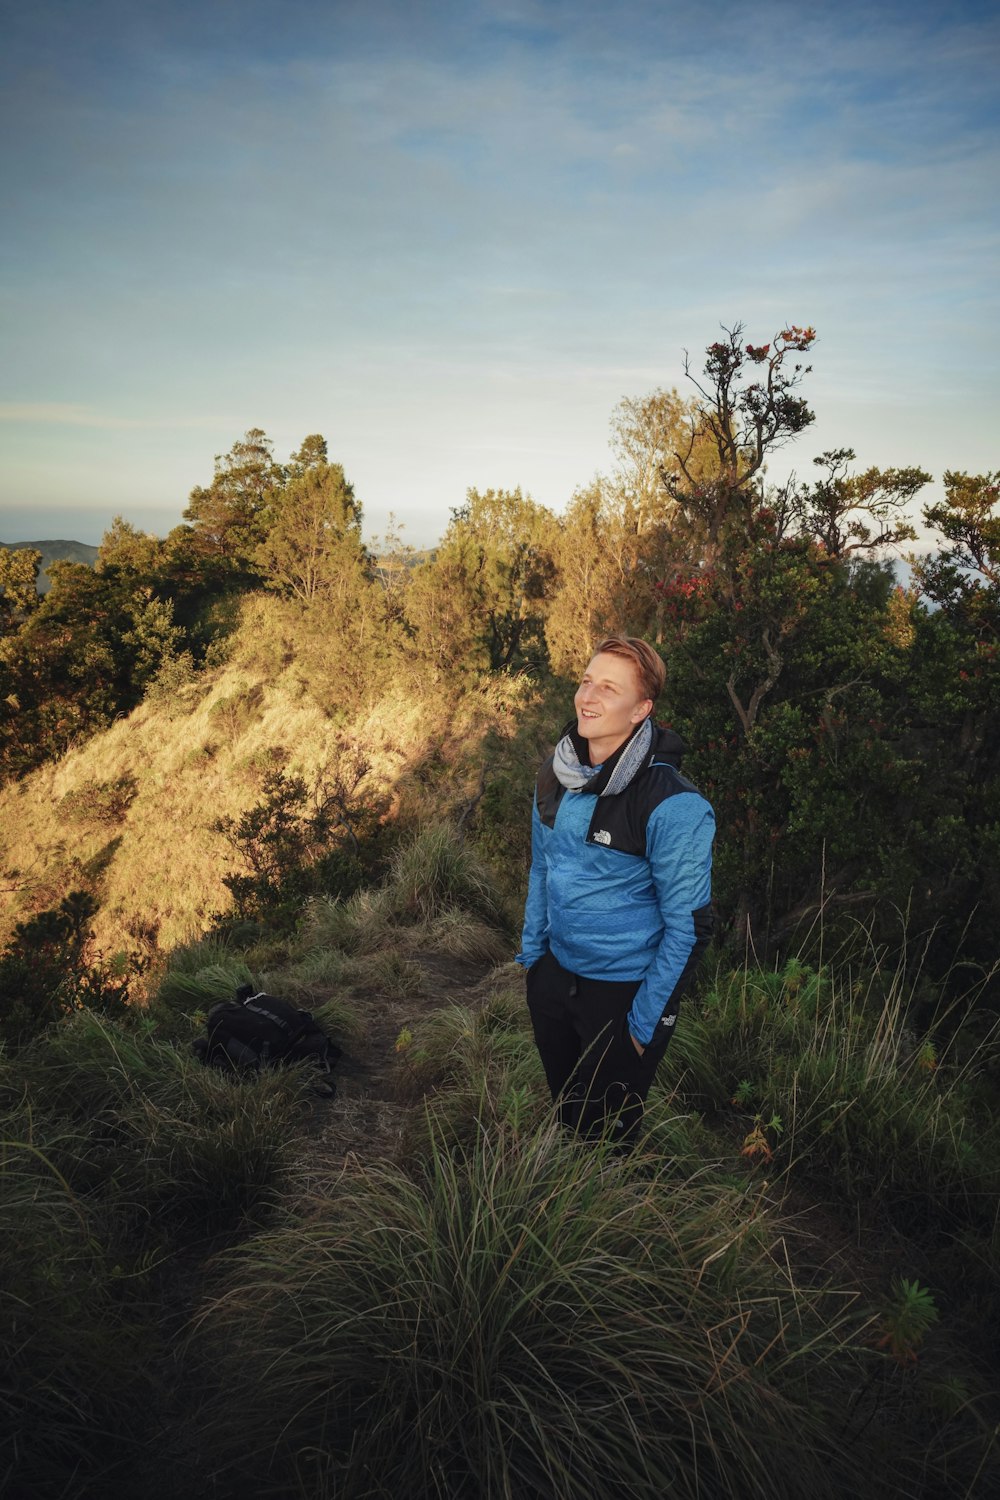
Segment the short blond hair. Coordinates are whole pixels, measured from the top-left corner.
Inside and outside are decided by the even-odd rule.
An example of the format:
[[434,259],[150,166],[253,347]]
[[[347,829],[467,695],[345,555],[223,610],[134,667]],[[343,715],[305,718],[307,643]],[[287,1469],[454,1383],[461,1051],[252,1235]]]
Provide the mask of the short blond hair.
[[635,669],[640,689],[654,703],[662,691],[666,681],[666,668],[658,653],[644,640],[631,637],[611,636],[594,647],[593,655],[608,654],[629,660]]

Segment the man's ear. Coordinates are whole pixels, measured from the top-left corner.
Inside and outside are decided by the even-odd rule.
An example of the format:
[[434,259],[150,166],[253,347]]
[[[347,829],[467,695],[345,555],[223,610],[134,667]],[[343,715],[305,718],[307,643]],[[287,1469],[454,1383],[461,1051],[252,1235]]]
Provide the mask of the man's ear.
[[631,721],[636,724],[649,717],[653,709],[653,701],[648,699],[637,705],[631,716]]

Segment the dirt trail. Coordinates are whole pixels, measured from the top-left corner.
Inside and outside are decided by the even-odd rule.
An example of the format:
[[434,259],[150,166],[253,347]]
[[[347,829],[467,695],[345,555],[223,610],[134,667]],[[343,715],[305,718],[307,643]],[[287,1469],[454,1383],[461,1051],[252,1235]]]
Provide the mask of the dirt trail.
[[415,1028],[423,1017],[450,1004],[466,1005],[481,998],[494,965],[470,962],[439,955],[423,954],[415,957],[425,977],[421,993],[399,997],[377,990],[358,990],[353,998],[364,1028],[357,1038],[349,1040],[334,1073],[338,1093],[332,1101],[317,1101],[310,1132],[309,1176],[319,1178],[377,1160],[393,1159],[403,1140],[407,1121],[414,1108],[413,1100],[400,1098],[397,1040],[403,1028]]

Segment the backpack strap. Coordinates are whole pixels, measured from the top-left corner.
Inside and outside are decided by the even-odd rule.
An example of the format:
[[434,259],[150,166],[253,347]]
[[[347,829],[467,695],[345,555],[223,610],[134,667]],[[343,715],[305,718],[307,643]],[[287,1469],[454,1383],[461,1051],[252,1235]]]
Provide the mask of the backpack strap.
[[294,1045],[313,1023],[312,1014],[302,1011],[296,1011],[296,1021],[294,1025],[287,1016],[280,1014],[273,997],[263,991],[243,998],[241,1002],[244,1007],[254,1013],[264,1015],[285,1033],[289,1046]]

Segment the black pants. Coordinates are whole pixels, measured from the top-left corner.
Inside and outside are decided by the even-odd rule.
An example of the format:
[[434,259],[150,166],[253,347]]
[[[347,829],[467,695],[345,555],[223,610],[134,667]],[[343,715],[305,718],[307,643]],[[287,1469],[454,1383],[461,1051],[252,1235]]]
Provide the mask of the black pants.
[[663,1035],[638,1055],[629,1033],[627,1016],[641,981],[616,982],[591,979],[566,971],[549,951],[527,971],[527,1001],[537,1047],[560,1121],[567,1127],[593,1139],[607,1131],[623,1146],[631,1145],[637,1136],[649,1090],[672,1033],[672,1027],[657,1027]]

